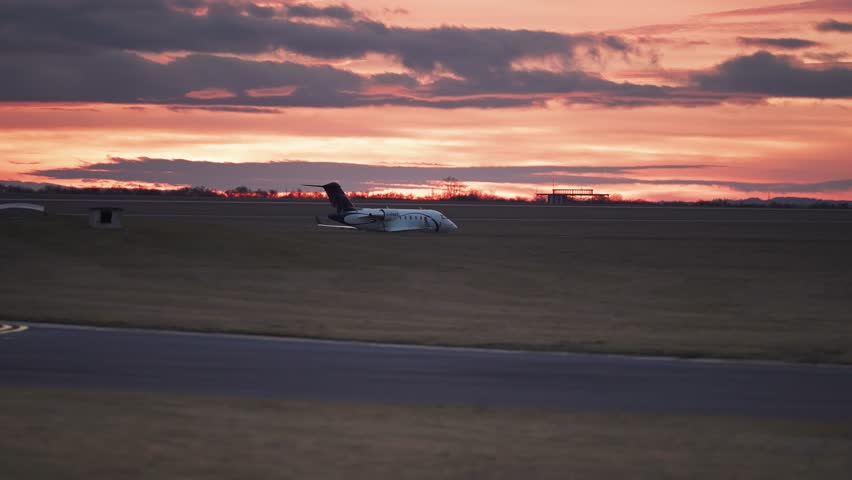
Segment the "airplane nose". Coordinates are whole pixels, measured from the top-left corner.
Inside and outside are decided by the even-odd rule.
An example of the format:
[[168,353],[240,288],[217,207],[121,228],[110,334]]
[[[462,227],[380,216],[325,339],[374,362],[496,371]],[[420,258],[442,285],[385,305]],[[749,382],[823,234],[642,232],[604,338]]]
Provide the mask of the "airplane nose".
[[452,221],[450,220],[446,220],[446,229],[448,232],[452,232],[458,230],[458,226]]

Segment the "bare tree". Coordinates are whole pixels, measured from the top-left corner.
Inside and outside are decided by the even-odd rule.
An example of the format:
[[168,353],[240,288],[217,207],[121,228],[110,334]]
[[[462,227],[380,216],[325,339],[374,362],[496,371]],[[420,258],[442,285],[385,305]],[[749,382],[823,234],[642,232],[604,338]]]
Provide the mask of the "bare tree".
[[462,195],[465,189],[465,185],[458,179],[452,176],[447,177],[442,179],[444,183],[447,198],[453,198]]

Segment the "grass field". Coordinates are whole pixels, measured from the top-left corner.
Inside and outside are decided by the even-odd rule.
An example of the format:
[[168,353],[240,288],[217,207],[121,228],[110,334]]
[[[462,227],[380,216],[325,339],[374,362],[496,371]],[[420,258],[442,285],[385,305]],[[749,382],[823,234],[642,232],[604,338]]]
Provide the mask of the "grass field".
[[847,479],[852,472],[852,426],[847,424],[718,417],[693,417],[669,415],[586,414],[451,406],[411,407],[337,403],[306,403],[270,400],[62,390],[32,390],[0,387],[0,471],[9,479],[52,478],[74,479],[195,478],[223,479],[270,478],[496,478],[583,478],[650,478]]
[[447,206],[441,208],[462,227],[453,235],[363,233],[316,231],[311,216],[329,211],[325,205],[200,204],[130,205],[123,232],[88,230],[83,217],[49,216],[42,218],[3,220],[0,242],[0,319],[102,324],[434,344],[696,356],[716,356],[852,363],[852,212],[684,209],[536,208]]

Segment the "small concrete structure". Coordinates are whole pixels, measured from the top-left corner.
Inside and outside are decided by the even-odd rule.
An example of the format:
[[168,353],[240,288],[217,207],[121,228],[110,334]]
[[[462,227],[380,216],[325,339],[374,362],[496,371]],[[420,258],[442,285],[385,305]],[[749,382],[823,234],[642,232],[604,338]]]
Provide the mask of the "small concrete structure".
[[123,208],[107,207],[95,207],[90,209],[89,216],[89,223],[90,227],[100,229],[121,229],[122,227]]

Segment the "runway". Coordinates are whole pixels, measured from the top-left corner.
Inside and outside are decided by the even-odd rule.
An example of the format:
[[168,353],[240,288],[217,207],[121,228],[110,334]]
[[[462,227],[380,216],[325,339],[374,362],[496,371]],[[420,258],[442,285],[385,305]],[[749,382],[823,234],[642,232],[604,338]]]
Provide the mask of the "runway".
[[841,366],[573,354],[559,354],[373,344],[235,335],[203,334],[39,324],[28,324],[29,329],[0,336],[0,385],[63,387],[228,395],[310,400],[355,401],[386,403],[456,404],[504,407],[529,407],[580,411],[677,413],[688,414],[833,419],[852,419],[852,367]]
[[[770,228],[821,227],[848,233],[852,220],[852,210],[840,209],[780,209],[758,208],[670,207],[653,205],[617,206],[583,205],[553,206],[536,203],[421,202],[359,199],[354,203],[361,207],[381,208],[385,207],[438,209],[451,218],[466,224],[521,223],[525,224],[574,223],[585,225],[620,225],[625,224],[658,229],[678,226],[693,225],[712,230],[726,226],[739,229],[743,227]],[[0,202],[31,202],[44,206],[49,215],[70,216],[87,216],[90,207],[110,206],[124,208],[124,217],[133,218],[157,217],[178,219],[184,221],[270,223],[301,228],[313,224],[314,216],[324,217],[333,209],[326,199],[296,200],[151,198],[98,196],[90,197],[84,196],[72,197],[36,195],[0,198]]]

